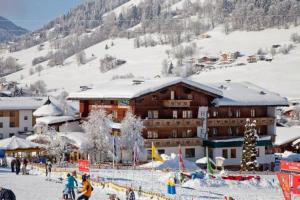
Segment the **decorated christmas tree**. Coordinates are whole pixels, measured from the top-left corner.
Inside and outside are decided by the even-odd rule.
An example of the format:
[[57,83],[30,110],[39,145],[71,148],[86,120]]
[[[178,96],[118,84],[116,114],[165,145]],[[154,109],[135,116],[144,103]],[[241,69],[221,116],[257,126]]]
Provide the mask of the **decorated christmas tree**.
[[253,171],[256,169],[257,163],[256,158],[257,154],[256,147],[256,141],[257,137],[256,130],[256,121],[250,122],[250,119],[247,119],[246,122],[245,126],[244,139],[242,155],[241,166],[241,171]]

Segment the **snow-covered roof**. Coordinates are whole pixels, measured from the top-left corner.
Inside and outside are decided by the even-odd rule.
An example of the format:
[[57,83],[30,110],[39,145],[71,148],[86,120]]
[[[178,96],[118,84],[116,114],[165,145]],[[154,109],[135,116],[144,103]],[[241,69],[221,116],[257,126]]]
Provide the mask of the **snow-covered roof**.
[[45,100],[45,98],[41,97],[0,97],[0,110],[34,110],[38,108],[44,104]]
[[47,116],[43,117],[40,117],[36,119],[36,123],[39,124],[44,124],[48,125],[64,122],[72,121],[78,119],[78,118],[71,116]]
[[69,95],[69,99],[117,99],[130,99],[141,96],[178,83],[184,83],[217,96],[216,97],[213,102],[217,106],[247,106],[251,105],[260,106],[287,106],[289,101],[277,94],[255,85],[248,82],[241,82],[237,83],[235,82],[213,83],[201,83],[197,80],[193,80],[189,78],[178,78],[170,77],[168,78],[163,78],[143,81],[138,84],[134,84],[131,80],[117,80],[103,83],[93,89],[81,92],[73,93]]
[[36,143],[34,143],[25,139],[14,136],[12,137],[1,140],[0,141],[0,149],[9,150],[25,149],[36,148],[40,147],[40,145]]
[[141,96],[148,93],[154,92],[160,89],[179,83],[184,83],[193,86],[197,88],[211,93],[217,95],[222,95],[222,92],[219,90],[203,84],[201,83],[189,80],[190,79],[177,78],[171,77],[173,78],[166,78],[147,80],[142,81],[135,85],[133,80],[117,80],[103,83],[97,87],[93,89],[81,92],[73,93],[69,95],[68,99],[115,99],[122,98],[129,99]]
[[248,82],[226,82],[222,83],[213,83],[209,85],[219,89],[223,92],[222,98],[217,98],[212,101],[217,106],[246,106],[250,105],[261,106],[271,105],[278,106],[288,106],[288,100],[282,97],[278,94],[271,92],[265,89]]
[[63,111],[58,107],[52,103],[48,104],[46,104],[38,108],[33,114],[35,117],[39,117],[54,116],[59,116],[63,115]]
[[85,133],[81,132],[59,132],[59,135],[62,136],[63,136],[75,142],[73,144],[77,146],[78,148],[82,148],[86,143],[87,145],[89,141],[88,140]]
[[300,128],[290,127],[277,127],[276,130],[276,136],[274,144],[275,145],[277,146],[282,145],[287,143],[292,142],[300,138]]

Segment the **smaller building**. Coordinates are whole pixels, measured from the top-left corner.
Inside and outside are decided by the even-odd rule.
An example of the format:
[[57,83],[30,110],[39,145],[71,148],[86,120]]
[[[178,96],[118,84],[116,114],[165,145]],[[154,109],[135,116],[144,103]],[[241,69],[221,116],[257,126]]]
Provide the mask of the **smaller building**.
[[29,132],[32,132],[35,124],[35,118],[32,113],[45,102],[45,98],[29,97],[1,97],[0,100],[0,139],[11,137],[15,135],[19,135],[20,136],[25,135]]
[[257,58],[256,55],[251,55],[250,57],[249,55],[247,59],[248,63],[256,63],[257,62]]
[[274,153],[283,153],[286,151],[290,151],[294,152],[299,150],[296,148],[299,144],[300,132],[300,128],[294,127],[277,127],[276,137],[275,141],[273,145]]

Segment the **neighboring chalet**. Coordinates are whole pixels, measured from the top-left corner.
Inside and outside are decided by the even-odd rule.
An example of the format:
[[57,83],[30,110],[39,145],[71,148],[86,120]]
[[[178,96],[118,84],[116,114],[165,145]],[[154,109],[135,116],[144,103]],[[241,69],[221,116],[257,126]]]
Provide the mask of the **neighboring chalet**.
[[[79,116],[77,112],[72,106],[65,102],[64,104],[58,102],[53,98],[50,99],[48,96],[48,100],[32,114],[34,115],[32,116],[36,117],[36,128],[39,129],[39,125],[41,128],[45,125],[52,128],[54,130],[59,131],[61,126],[66,123],[68,122],[72,122],[79,121]],[[39,133],[39,130],[37,130],[37,133]]]
[[299,142],[300,136],[300,128],[298,127],[277,127],[276,136],[276,141],[275,139],[273,150],[274,148],[274,153],[283,153],[286,151],[288,151],[300,153],[300,147],[299,149],[300,140]]
[[265,164],[268,165],[275,160],[272,154],[272,142],[274,142],[276,133],[275,118],[275,110],[277,106],[288,106],[287,100],[276,94],[247,82],[235,83],[229,81],[222,83],[205,84],[192,79],[170,78],[147,80],[139,82],[139,84],[133,83],[126,80],[111,81],[101,85],[97,88],[81,92],[71,94],[67,99],[80,101],[80,113],[82,118],[86,118],[91,110],[96,109],[103,108],[113,115],[115,122],[119,122],[124,118],[125,114],[128,110],[132,111],[135,115],[140,116],[144,121],[145,128],[143,134],[148,152],[150,151],[152,141],[160,153],[178,153],[178,145],[181,145],[184,157],[191,160],[195,160],[205,156],[205,147],[207,147],[210,158],[225,157],[224,166],[239,166],[241,157],[244,131],[244,126],[246,119],[256,120],[257,124],[257,132],[259,136],[257,145],[258,151],[258,161],[261,165]]
[[38,108],[45,102],[45,98],[29,97],[1,97],[0,100],[0,139],[11,137],[17,135],[26,137],[28,133],[32,132],[35,124],[35,118],[32,113]]

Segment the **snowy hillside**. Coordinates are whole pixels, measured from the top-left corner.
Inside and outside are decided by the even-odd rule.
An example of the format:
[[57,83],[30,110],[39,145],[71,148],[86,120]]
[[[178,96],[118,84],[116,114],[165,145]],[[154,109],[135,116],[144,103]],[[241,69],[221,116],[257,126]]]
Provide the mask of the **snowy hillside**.
[[[63,66],[48,67],[46,62],[41,63],[44,69],[40,74],[29,75],[29,69],[32,68],[32,58],[40,56],[45,56],[50,50],[49,42],[45,43],[44,49],[39,51],[37,46],[17,52],[4,54],[4,57],[12,56],[16,58],[23,68],[23,70],[7,76],[8,80],[18,81],[23,84],[28,85],[38,80],[45,81],[49,90],[60,92],[64,90],[68,92],[79,91],[79,86],[87,86],[91,87],[105,81],[110,81],[116,75],[124,75],[133,74],[135,78],[143,78],[150,79],[161,74],[162,66],[162,61],[168,57],[166,53],[166,49],[173,49],[168,45],[158,45],[154,47],[148,47],[134,48],[134,39],[115,39],[105,41],[85,49],[87,63],[83,65],[78,65],[75,56],[71,56],[65,61]],[[263,31],[255,32],[238,31],[225,35],[222,27],[218,27],[207,33],[212,37],[204,39],[198,37],[191,42],[197,42],[197,52],[193,57],[199,58],[203,56],[219,56],[223,52],[230,52],[239,51],[246,56],[239,58],[235,63],[225,66],[232,66],[226,68],[221,65],[216,65],[214,69],[193,76],[195,78],[205,82],[215,82],[230,79],[234,81],[249,81],[288,97],[300,98],[300,70],[299,66],[300,60],[300,45],[296,45],[287,55],[279,54],[275,54],[273,62],[260,61],[256,63],[246,63],[247,56],[251,55],[256,53],[258,49],[270,49],[271,45],[278,44],[283,45],[291,43],[290,38],[291,34],[296,33],[300,33],[300,27],[285,29],[268,29]],[[116,58],[126,60],[126,64],[122,65],[117,68],[101,74],[99,68],[100,64],[98,60],[107,54],[116,57]],[[244,63],[247,65],[236,66],[236,63]],[[109,49],[104,49],[107,44]],[[111,46],[112,41],[114,45]]]

